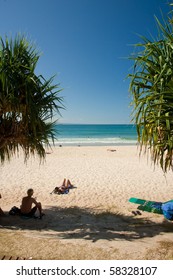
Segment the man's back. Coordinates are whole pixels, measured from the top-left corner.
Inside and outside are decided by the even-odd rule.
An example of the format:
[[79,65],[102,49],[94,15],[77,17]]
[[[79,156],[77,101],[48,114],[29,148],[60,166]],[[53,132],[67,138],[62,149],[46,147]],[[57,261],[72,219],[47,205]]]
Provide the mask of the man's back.
[[32,204],[35,203],[33,204],[37,204],[35,199],[31,197],[27,196],[22,199],[21,210],[22,213],[28,213],[30,212],[32,208]]

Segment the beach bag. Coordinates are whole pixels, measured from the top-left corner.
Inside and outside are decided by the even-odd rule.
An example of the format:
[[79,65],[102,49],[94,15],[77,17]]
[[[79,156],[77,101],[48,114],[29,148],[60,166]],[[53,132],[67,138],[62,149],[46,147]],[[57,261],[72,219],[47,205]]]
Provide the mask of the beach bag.
[[20,209],[18,207],[14,206],[10,209],[9,214],[10,215],[14,215],[12,216],[16,215],[19,215],[20,213]]

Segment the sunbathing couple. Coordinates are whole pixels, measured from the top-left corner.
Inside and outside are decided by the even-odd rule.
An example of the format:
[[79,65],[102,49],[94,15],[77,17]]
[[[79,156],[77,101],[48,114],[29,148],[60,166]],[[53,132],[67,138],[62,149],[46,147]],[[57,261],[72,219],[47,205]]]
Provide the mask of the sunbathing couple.
[[59,194],[63,194],[68,193],[70,188],[73,188],[73,186],[68,178],[67,182],[66,184],[66,180],[65,178],[61,186],[57,187],[54,187],[56,188],[52,191],[51,195],[52,193]]

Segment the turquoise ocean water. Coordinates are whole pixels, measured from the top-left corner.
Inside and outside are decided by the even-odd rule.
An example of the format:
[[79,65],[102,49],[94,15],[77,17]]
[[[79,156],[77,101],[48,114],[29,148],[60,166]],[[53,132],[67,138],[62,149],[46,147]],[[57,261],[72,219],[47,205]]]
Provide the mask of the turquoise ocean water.
[[121,125],[115,124],[117,125],[110,124],[104,125],[98,124],[100,125],[88,124],[57,124],[56,127],[57,136],[57,140],[55,141],[55,145],[69,145],[67,146],[74,145],[88,146],[111,145],[135,145],[137,142],[137,136],[136,129],[134,125]]

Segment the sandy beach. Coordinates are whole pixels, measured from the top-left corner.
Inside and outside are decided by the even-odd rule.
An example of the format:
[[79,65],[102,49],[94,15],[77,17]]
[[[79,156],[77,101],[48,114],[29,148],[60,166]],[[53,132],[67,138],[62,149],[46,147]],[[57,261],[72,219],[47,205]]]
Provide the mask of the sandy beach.
[[[6,212],[7,217],[0,217],[0,255],[12,255],[35,259],[108,259],[173,259],[173,223],[166,221],[162,215],[144,212],[140,215],[134,216],[131,211],[136,210],[136,205],[128,202],[129,197],[135,197],[157,201],[165,201],[173,199],[172,176],[172,171],[164,175],[160,167],[154,167],[149,158],[143,155],[139,158],[139,151],[136,146],[124,146],[66,147],[61,146],[48,150],[44,164],[39,164],[38,158],[30,158],[26,165],[22,155],[14,157],[11,161],[0,166],[0,192],[2,196],[0,203],[1,208]],[[9,216],[8,212],[14,205],[19,207],[23,196],[25,196],[28,188],[34,188],[34,195],[42,204],[45,214],[42,220],[34,219],[24,219],[18,216]],[[62,195],[50,194],[55,187],[61,185],[64,178],[70,179],[75,187],[67,194]]]

